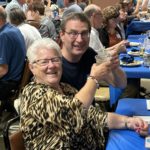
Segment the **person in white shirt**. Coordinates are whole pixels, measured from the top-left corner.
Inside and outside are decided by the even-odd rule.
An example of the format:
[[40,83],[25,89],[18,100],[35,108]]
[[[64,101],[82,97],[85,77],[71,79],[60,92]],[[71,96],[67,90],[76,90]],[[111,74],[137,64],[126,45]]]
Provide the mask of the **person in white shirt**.
[[81,7],[77,4],[75,0],[64,0],[64,6],[66,7],[62,15],[62,18],[66,17],[68,14],[78,12],[78,13],[82,12],[82,11]]
[[[102,27],[103,25],[103,16],[101,10],[102,9],[98,6],[94,4],[91,4],[87,6],[84,10],[85,15],[88,17],[91,23],[92,29],[91,28],[90,39],[89,46],[95,50],[97,52],[101,51],[100,50],[105,48],[100,40],[99,35],[98,29]],[[126,49],[125,45],[127,42],[128,41],[124,40],[115,45],[106,49],[111,50],[115,49],[119,52],[118,53],[121,51],[126,51]]]
[[25,24],[26,17],[23,11],[19,8],[15,8],[11,10],[10,9],[9,19],[11,23],[12,24],[18,27],[22,34],[24,38],[26,46],[26,49],[28,49],[31,44],[36,40],[41,38],[40,32],[33,26],[26,23]]
[[5,9],[7,13],[8,14],[9,14],[11,9],[15,8],[19,8],[23,10],[25,13],[27,9],[27,7],[26,0],[12,0],[11,2],[6,5]]

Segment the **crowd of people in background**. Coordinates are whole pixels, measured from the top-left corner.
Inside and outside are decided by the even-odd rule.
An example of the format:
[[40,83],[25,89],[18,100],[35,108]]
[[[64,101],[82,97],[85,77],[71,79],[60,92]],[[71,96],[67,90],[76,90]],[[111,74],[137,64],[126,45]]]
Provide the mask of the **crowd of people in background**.
[[[91,149],[96,150],[105,146],[105,140],[104,133],[105,129],[131,129],[137,131],[142,135],[147,135],[148,124],[141,119],[117,115],[113,113],[103,112],[100,107],[98,111],[95,105],[94,95],[97,87],[101,86],[101,82],[106,82],[105,86],[113,85],[120,88],[125,89],[121,97],[132,97],[137,98],[139,95],[139,83],[135,80],[127,79],[125,74],[119,65],[119,54],[126,52],[126,47],[129,43],[126,39],[126,28],[132,19],[139,18],[141,11],[147,11],[150,4],[150,0],[121,0],[112,6],[108,6],[102,9],[99,5],[92,4],[87,0],[13,0],[4,7],[0,6],[0,97],[2,104],[12,94],[12,90],[18,89],[21,78],[26,58],[29,60],[29,67],[33,75],[30,82],[25,88],[20,96],[21,104],[20,114],[21,116],[21,128],[23,135],[26,149]],[[97,66],[95,56],[100,53],[102,49],[106,50],[111,58],[107,61]],[[3,110],[2,105],[0,105],[0,117]]]

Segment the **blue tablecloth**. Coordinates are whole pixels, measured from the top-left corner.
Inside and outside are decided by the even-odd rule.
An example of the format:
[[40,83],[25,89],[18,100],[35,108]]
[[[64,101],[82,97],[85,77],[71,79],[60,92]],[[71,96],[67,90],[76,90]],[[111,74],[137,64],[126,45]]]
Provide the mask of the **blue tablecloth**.
[[[122,67],[122,68],[125,72],[127,76],[127,78],[150,78],[150,69],[148,67],[144,67],[143,64],[142,65],[134,67]],[[143,61],[143,59],[139,57],[136,57],[133,59]]]
[[[128,78],[150,78],[150,69],[141,65],[142,66],[134,67],[122,67],[122,68],[126,73]],[[145,39],[146,35],[131,35],[128,37],[128,41],[133,42],[139,42],[138,39],[143,39],[144,42],[144,37]],[[141,60],[142,61],[144,60],[140,57],[136,57],[133,59],[137,60]],[[126,49],[128,50],[129,51],[130,51],[132,47],[130,47]]]
[[143,32],[147,32],[145,31],[150,30],[150,21],[145,21],[147,22],[141,21],[133,21],[135,20],[131,21],[131,22],[127,27],[126,34],[127,36],[133,34],[139,34]]
[[146,100],[144,99],[137,99],[127,98],[123,98],[125,99],[120,99],[117,106],[116,111],[117,114],[125,115],[130,116],[138,115],[138,116],[142,115],[146,116],[150,116],[150,112],[148,109],[147,111],[146,104]]
[[[122,68],[126,74],[127,76],[127,78],[138,78],[140,81],[140,78],[150,78],[150,69],[148,67],[144,67],[143,64],[141,66],[131,67],[122,67]],[[121,89],[120,89],[110,86],[110,106],[111,106],[116,103],[116,102],[121,94],[123,90]],[[147,36],[145,35],[132,35],[128,36],[129,43],[130,42],[139,42],[138,39],[143,39],[144,42],[144,38]],[[134,57],[135,60],[139,60],[143,61],[144,60],[140,57]],[[132,47],[128,47],[127,50],[128,51],[130,51]],[[120,54],[123,55],[125,54]]]
[[[106,150],[147,150],[145,147],[145,138],[144,138],[140,136],[135,132],[130,130],[111,130],[109,134],[108,142],[106,148]],[[146,100],[144,99],[135,99],[125,98],[127,99],[123,99],[119,100],[118,107],[117,105],[116,113],[129,116],[139,115],[150,116],[150,110],[149,112],[146,108]]]

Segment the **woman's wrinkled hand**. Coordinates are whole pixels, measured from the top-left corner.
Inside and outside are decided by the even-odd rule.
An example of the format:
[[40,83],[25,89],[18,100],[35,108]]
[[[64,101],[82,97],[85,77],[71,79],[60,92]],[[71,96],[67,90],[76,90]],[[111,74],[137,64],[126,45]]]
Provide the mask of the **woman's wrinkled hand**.
[[141,119],[142,118],[134,117],[129,117],[127,122],[127,126],[129,129],[133,129],[134,130],[142,136],[147,136],[148,134],[148,123]]

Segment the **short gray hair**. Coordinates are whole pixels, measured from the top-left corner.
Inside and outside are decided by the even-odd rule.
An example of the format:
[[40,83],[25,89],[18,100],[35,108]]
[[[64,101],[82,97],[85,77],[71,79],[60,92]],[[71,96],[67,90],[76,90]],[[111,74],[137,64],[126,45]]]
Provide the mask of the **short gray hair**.
[[39,39],[33,42],[33,44],[28,48],[27,53],[27,57],[29,61],[29,63],[33,63],[36,59],[38,51],[42,49],[50,50],[51,52],[51,49],[55,50],[61,58],[62,54],[61,56],[61,50],[59,46],[56,42],[49,38],[41,38],[43,39]]
[[94,14],[92,13],[96,13],[97,11],[101,11],[101,9],[98,5],[92,4],[88,5],[84,10],[84,14],[89,18]]

